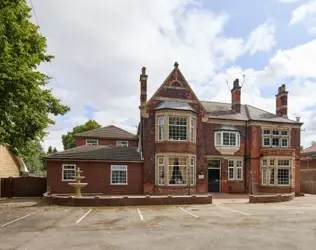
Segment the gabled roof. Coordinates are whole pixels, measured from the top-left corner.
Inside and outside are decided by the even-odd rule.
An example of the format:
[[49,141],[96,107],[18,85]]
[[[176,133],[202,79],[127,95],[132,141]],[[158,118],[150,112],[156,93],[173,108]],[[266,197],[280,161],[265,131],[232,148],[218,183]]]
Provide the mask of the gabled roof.
[[301,153],[303,154],[316,153],[316,143],[315,145],[311,145],[311,146],[302,150]]
[[91,160],[112,161],[142,161],[141,156],[136,147],[125,147],[103,146],[105,145],[100,146],[84,145],[53,154],[46,157],[44,159],[60,160],[64,159],[75,160]]
[[177,110],[182,110],[196,112],[188,103],[182,102],[175,102],[163,101],[154,109],[157,110],[168,109]]
[[200,101],[206,110],[207,114],[209,118],[220,119],[247,121],[251,120],[256,121],[278,122],[283,123],[301,124],[299,122],[282,117],[279,117],[274,114],[252,106],[250,105],[241,105],[240,109],[240,113],[234,112],[231,107],[231,103],[210,102],[206,101]]
[[[200,102],[196,95],[192,89],[190,85],[185,78],[181,72],[178,67],[179,65],[176,61],[174,64],[174,68],[168,76],[156,91],[148,101],[146,102],[145,107],[147,107],[152,101],[164,86],[168,86],[169,82],[169,81],[172,77],[177,80],[172,81],[174,82],[179,82],[182,84],[190,91],[197,102],[200,103]],[[202,104],[202,108],[204,108]]]
[[113,125],[111,125],[104,127],[95,129],[88,131],[76,134],[75,135],[75,136],[84,137],[99,138],[118,139],[122,139],[137,140],[137,136],[136,135],[129,132]]

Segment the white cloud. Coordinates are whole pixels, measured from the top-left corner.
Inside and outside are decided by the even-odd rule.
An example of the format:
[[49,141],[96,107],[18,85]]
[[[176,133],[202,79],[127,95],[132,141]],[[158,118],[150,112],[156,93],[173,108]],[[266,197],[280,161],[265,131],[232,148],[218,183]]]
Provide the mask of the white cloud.
[[[289,50],[278,51],[266,68],[260,71],[233,66],[226,68],[247,52],[253,54],[259,51],[266,51],[275,46],[275,26],[269,21],[257,27],[249,36],[246,42],[240,37],[226,37],[224,28],[229,21],[229,15],[225,13],[216,14],[200,8],[192,1],[171,0],[151,1],[140,0],[130,1],[107,1],[95,0],[93,5],[87,5],[85,0],[51,0],[47,1],[33,0],[43,35],[48,38],[48,50],[57,57],[53,62],[54,70],[58,79],[58,86],[52,81],[51,85],[54,89],[54,94],[73,109],[66,116],[58,118],[55,125],[48,128],[49,134],[44,143],[46,150],[49,145],[57,146],[58,150],[62,150],[61,135],[88,120],[84,113],[86,104],[97,110],[90,115],[102,125],[115,124],[135,133],[139,118],[139,76],[141,67],[146,65],[148,76],[148,99],[171,71],[176,60],[180,63],[180,68],[201,100],[230,101],[230,91],[232,79],[236,76],[240,77],[243,71],[246,75],[246,83],[243,88],[242,102],[275,112],[275,97],[263,98],[258,90],[265,85],[277,88],[286,77],[304,77],[303,87],[307,92],[302,95],[309,99],[308,105],[314,105],[312,94],[313,84],[304,78],[315,76],[312,67],[315,63],[315,41]],[[306,105],[293,105],[291,100],[301,102],[301,96],[294,94],[299,92],[290,90],[290,115],[301,114]],[[311,125],[316,123],[310,118],[304,118]],[[311,114],[304,112],[306,117]],[[229,87],[225,84],[228,79]]]
[[301,1],[302,0],[278,0],[279,2],[286,3],[293,3]]
[[316,12],[316,0],[310,0],[309,2],[301,5],[295,9],[292,13],[292,20],[291,18],[290,24],[295,24],[304,21],[313,16]]
[[252,55],[259,51],[267,51],[274,47],[276,44],[275,35],[275,31],[276,31],[275,27],[272,23],[268,22],[265,23],[260,25],[256,28],[256,29],[252,31],[248,39],[246,46],[246,51],[248,51]]

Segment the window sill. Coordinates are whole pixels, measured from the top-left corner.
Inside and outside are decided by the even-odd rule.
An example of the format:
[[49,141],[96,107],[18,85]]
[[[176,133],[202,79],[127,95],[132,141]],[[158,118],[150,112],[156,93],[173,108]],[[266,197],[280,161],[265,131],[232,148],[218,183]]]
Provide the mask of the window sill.
[[75,182],[76,180],[75,179],[71,180],[65,180],[63,179],[60,181],[65,182]]
[[118,186],[127,186],[128,184],[127,183],[123,184],[125,183],[112,183],[109,185]]
[[191,183],[189,187],[187,184],[179,184],[177,185],[156,185],[157,188],[190,188],[188,187],[193,188],[195,188],[195,185],[191,185]]

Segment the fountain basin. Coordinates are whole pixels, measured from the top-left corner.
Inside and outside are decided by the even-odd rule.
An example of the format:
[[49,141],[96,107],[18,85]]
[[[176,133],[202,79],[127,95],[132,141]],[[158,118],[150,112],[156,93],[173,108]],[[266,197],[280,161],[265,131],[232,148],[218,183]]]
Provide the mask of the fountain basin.
[[89,184],[87,183],[68,183],[69,185],[75,187],[75,188],[78,187],[82,188],[86,186],[87,185]]

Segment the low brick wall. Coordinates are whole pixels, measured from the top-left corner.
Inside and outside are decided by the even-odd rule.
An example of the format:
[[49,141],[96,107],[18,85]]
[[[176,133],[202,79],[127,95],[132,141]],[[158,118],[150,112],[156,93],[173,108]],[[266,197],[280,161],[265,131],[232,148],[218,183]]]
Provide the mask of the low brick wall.
[[197,204],[212,204],[212,195],[173,196],[119,196],[115,197],[95,196],[86,196],[78,197],[70,196],[54,195],[50,195],[44,194],[44,200],[49,204],[61,205],[72,206],[132,206],[155,205],[174,205]]
[[264,203],[281,202],[289,201],[293,199],[294,199],[295,193],[291,193],[287,194],[274,194],[256,195],[250,195],[249,198],[249,203]]

